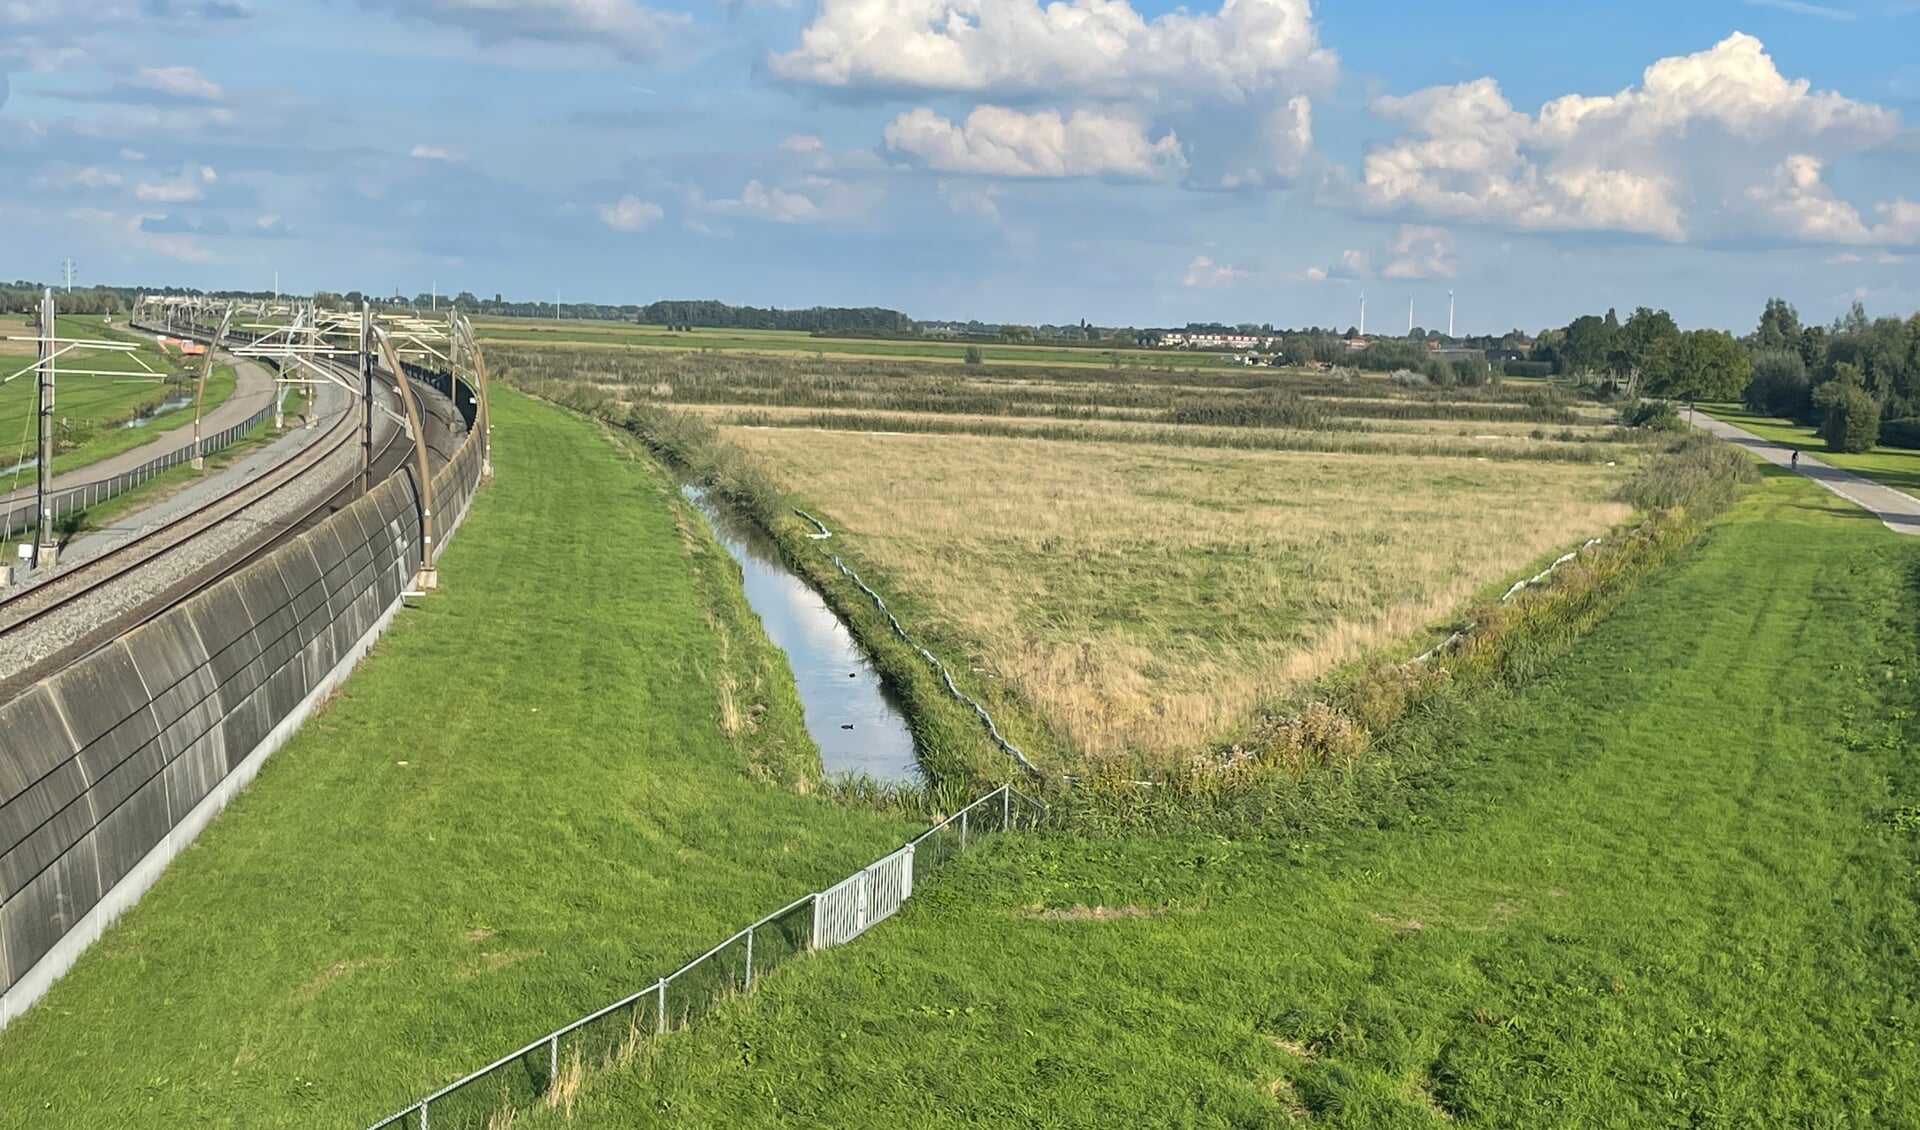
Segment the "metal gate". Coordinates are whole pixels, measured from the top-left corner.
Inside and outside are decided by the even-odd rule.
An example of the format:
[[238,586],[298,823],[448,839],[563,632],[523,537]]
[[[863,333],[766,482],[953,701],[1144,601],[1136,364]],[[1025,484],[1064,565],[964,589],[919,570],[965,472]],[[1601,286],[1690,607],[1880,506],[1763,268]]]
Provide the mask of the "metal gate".
[[817,895],[812,943],[815,950],[850,941],[872,925],[893,915],[905,899],[911,895],[913,847],[908,845]]

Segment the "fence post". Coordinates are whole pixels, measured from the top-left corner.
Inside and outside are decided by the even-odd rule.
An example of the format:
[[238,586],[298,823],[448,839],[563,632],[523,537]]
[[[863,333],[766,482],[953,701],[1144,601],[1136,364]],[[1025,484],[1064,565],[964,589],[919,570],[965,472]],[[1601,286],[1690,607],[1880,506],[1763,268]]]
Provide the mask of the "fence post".
[[970,807],[962,810],[960,822],[960,851],[963,852],[966,850],[968,838],[968,815]]
[[419,1105],[419,1120],[420,1130],[427,1130],[429,1114],[428,1109],[428,1101],[423,1099]]
[[1000,788],[1002,804],[1002,832],[1011,831],[1010,785],[1004,784]]
[[558,1033],[551,1038],[549,1052],[550,1069],[548,1085],[550,1089],[557,1080],[558,1072]]
[[745,988],[750,990],[752,986],[753,960],[753,944],[754,934],[753,927],[749,926],[746,933],[745,954]]
[[666,993],[667,979],[663,978],[658,982],[657,991],[657,1003],[656,1034],[664,1034],[667,1030]]
[[820,915],[821,911],[820,897],[817,893],[813,895],[812,912],[812,919],[811,928],[808,940],[808,952],[816,951],[818,938],[821,931]]

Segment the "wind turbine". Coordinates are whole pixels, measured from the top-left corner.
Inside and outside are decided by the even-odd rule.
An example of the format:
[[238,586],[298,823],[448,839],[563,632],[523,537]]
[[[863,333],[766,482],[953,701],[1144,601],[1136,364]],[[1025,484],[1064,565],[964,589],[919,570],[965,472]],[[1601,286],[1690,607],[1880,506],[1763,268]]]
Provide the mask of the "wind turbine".
[[1365,332],[1366,296],[1364,290],[1361,290],[1359,298],[1359,323],[1358,332],[1360,337],[1364,338]]
[[1448,334],[1449,339],[1454,339],[1455,313],[1455,305],[1454,290],[1450,288],[1448,294],[1449,301]]

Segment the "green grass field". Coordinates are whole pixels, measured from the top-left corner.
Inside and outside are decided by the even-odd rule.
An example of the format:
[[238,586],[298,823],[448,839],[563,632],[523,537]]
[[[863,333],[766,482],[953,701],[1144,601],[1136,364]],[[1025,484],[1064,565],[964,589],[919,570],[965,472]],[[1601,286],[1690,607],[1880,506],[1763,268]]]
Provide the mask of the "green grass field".
[[1695,548],[1529,688],[1416,719],[1394,739],[1401,796],[1360,827],[1304,828],[1265,840],[1023,837],[968,859],[862,942],[780,971],[754,996],[651,1048],[631,1071],[591,1080],[566,1115],[535,1110],[516,1127],[947,1126],[1386,1127],[1919,1126],[1920,976],[1910,949],[1920,929],[1920,781],[1916,765],[1916,549],[1808,482],[1776,472]]
[[1893,488],[1909,492],[1920,492],[1920,452],[1893,448],[1881,448],[1865,453],[1838,453],[1829,451],[1816,429],[1800,425],[1789,419],[1759,415],[1734,404],[1702,405],[1700,409],[1719,419],[1750,431],[1764,439],[1800,450],[1829,464],[1875,480]]
[[759,916],[880,856],[913,830],[908,821],[802,794],[818,769],[783,658],[760,636],[730,558],[707,537],[663,468],[623,456],[596,426],[502,389],[494,397],[497,474],[441,559],[442,590],[403,615],[351,681],[35,1009],[0,1033],[0,1127],[359,1127],[531,1038],[662,975]]
[[[847,358],[883,358],[963,363],[968,345],[955,342],[818,337],[803,332],[709,328],[678,331],[659,326],[605,321],[477,318],[474,325],[483,341],[517,344],[617,347],[682,351],[704,350],[776,354],[801,353]],[[1117,356],[1121,368],[1165,369],[1224,368],[1229,364],[1223,354],[1124,348],[985,344],[980,347],[986,364],[1031,364],[1112,367]]]

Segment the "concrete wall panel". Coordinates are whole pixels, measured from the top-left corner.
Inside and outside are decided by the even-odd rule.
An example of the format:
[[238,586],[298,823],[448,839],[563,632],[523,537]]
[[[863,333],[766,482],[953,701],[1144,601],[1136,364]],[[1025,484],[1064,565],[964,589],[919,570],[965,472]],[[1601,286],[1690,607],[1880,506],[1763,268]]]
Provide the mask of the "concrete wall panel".
[[171,821],[176,824],[203,799],[210,794],[228,770],[229,762],[224,742],[224,728],[217,727],[170,760],[163,775],[167,783],[167,797]]
[[70,759],[76,751],[57,708],[43,686],[36,686],[0,708],[0,804],[16,796],[33,783]]
[[42,870],[91,831],[94,821],[84,779],[75,763],[68,762],[0,810],[0,889],[8,893],[20,891]]
[[51,865],[37,875],[22,891],[0,904],[0,935],[4,935],[9,964],[8,984],[18,980],[33,964],[48,953],[68,930],[79,922],[100,897],[96,860],[91,837],[80,840]]
[[156,751],[150,757],[143,755],[129,760],[119,772],[131,777],[132,767],[151,764],[155,771],[130,795],[110,812],[102,812],[94,833],[100,880],[103,889],[109,888],[132,870],[167,834],[173,823],[166,793],[167,784]]
[[116,642],[87,656],[45,681],[79,750],[77,759],[90,785],[96,788],[109,773],[143,748],[156,742],[159,730],[133,660],[124,643]]

